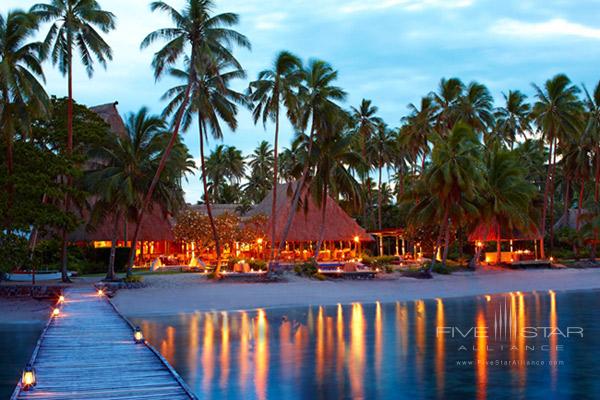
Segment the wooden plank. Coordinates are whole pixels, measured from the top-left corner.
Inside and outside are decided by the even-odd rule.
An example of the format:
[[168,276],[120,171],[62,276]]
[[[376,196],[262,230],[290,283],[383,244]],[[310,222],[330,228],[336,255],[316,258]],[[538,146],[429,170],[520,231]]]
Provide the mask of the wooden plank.
[[129,321],[121,315],[108,298],[98,296],[92,288],[85,289],[68,289],[65,295],[67,301],[61,307],[60,317],[51,320],[44,330],[34,351],[31,362],[36,371],[38,385],[30,391],[21,391],[18,385],[11,399],[15,400],[28,399],[86,399],[129,400],[197,399],[180,377],[157,351],[150,344],[135,344],[133,340],[133,327]]

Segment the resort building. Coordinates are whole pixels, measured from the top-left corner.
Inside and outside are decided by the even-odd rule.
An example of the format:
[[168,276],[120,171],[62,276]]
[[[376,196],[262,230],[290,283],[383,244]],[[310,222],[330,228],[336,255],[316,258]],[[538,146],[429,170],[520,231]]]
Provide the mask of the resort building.
[[[142,226],[136,250],[136,265],[148,265],[158,258],[162,264],[189,265],[197,257],[210,263],[215,257],[198,243],[186,243],[175,238],[174,231],[176,218],[163,210],[159,205],[152,205],[148,211]],[[322,221],[322,209],[311,196],[303,195],[299,209],[292,212],[291,205],[295,183],[279,184],[277,188],[276,225],[276,246],[282,240],[285,227],[290,213],[294,212],[293,221],[280,257],[282,261],[307,260],[314,255],[321,231]],[[329,196],[326,203],[323,245],[318,259],[323,261],[336,260],[341,261],[359,257],[362,250],[362,243],[375,240]],[[273,190],[262,202],[244,213],[238,204],[211,204],[212,216],[217,218],[225,214],[234,215],[240,219],[241,223],[255,216],[264,215],[268,221],[260,237],[253,239],[251,243],[226,243],[223,247],[224,258],[238,257],[267,258],[270,254],[271,227],[274,220],[271,215]],[[89,227],[89,212],[85,209],[81,215],[84,223],[68,236],[70,242],[81,245],[91,244],[96,248],[110,247],[114,236],[114,219],[109,216],[94,227]],[[90,108],[109,124],[114,134],[125,134],[125,125],[119,113],[116,102]],[[118,223],[122,230],[116,239],[118,247],[130,247],[136,227],[135,222],[122,217]],[[189,210],[205,215],[207,212],[205,204],[188,205]],[[88,201],[93,205],[93,198]]]

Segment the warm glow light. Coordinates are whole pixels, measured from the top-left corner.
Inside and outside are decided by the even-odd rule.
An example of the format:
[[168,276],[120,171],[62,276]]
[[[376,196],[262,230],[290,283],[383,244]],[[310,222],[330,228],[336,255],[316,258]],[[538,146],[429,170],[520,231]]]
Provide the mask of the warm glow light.
[[491,296],[490,295],[486,295],[485,298],[487,302],[490,302],[491,300]]
[[258,243],[256,244],[260,244],[259,245],[263,243],[263,239],[262,238],[258,238],[256,242]]
[[52,314],[55,317],[59,316],[60,312],[60,309],[58,308],[54,308]]
[[66,298],[62,295],[60,295],[58,299],[59,304],[60,303],[64,303],[65,299]]
[[359,236],[354,236],[354,240],[357,244],[360,240]]
[[477,241],[476,243],[476,247],[482,248],[484,245],[482,241]]
[[104,295],[104,291],[102,289],[98,289],[97,293],[98,293],[99,296],[103,296]]
[[554,262],[554,257],[551,256],[549,259],[550,262]]
[[142,332],[140,328],[138,327],[136,327],[134,333],[134,337],[135,343],[139,344],[144,343],[144,337]]
[[21,381],[22,389],[26,391],[30,389],[36,385],[36,378],[35,371],[32,366],[28,364],[23,372]]

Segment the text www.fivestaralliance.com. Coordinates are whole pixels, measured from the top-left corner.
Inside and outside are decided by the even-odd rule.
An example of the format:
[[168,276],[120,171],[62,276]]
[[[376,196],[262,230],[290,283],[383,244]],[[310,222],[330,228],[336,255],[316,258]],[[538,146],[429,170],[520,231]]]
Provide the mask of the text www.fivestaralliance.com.
[[533,366],[546,367],[561,366],[565,364],[563,360],[550,361],[546,361],[540,360],[541,361],[529,360],[504,360],[496,359],[494,360],[460,360],[456,361],[456,365],[460,367],[479,366],[485,365],[486,366],[510,366],[508,367],[517,366]]

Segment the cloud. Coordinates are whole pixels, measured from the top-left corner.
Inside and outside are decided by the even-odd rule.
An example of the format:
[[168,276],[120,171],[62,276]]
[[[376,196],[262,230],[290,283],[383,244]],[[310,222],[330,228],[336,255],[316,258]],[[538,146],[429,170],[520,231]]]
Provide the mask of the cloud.
[[442,8],[447,9],[469,7],[474,3],[474,0],[364,0],[360,1],[355,1],[341,7],[340,10],[344,13],[354,13],[358,12],[383,10],[398,7],[403,8],[407,10],[414,11],[430,8]]
[[283,23],[287,18],[287,14],[282,12],[274,12],[276,13],[271,13],[260,15],[256,17],[254,25],[256,29],[265,31],[272,30],[278,30],[284,27]]
[[600,29],[593,28],[588,26],[568,21],[568,20],[557,18],[542,22],[526,22],[507,18],[500,20],[491,27],[491,32],[497,35],[536,38],[544,38],[560,36],[570,36],[582,38],[600,40]]

